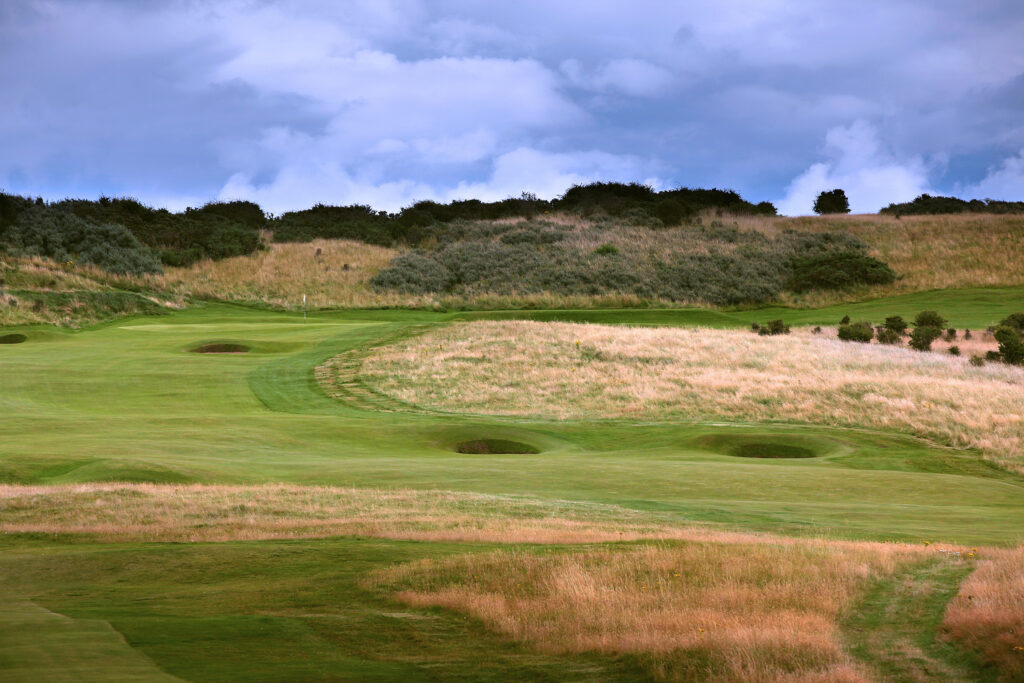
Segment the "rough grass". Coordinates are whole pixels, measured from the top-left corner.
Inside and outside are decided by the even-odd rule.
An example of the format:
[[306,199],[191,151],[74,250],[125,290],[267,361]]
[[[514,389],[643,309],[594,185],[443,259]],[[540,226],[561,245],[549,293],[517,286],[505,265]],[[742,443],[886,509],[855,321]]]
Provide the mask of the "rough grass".
[[76,534],[117,541],[213,541],[319,537],[354,535],[416,540],[530,543],[581,543],[646,539],[710,539],[723,531],[666,525],[646,514],[612,505],[545,500],[536,498],[436,491],[362,489],[284,485],[236,486],[218,485],[94,484],[51,486],[0,485],[0,533]]
[[150,289],[199,298],[263,303],[290,309],[303,308],[303,295],[308,308],[394,306],[415,306],[421,303],[402,296],[374,293],[368,286],[368,280],[396,254],[392,249],[346,240],[316,240],[308,243],[273,243],[265,250],[249,255],[215,261],[205,260],[185,268],[168,268],[160,275],[124,278],[119,281]]
[[860,288],[846,292],[814,292],[802,295],[786,294],[781,299],[785,303],[812,307],[933,289],[1012,286],[1024,283],[1024,215],[970,215],[954,215],[893,217],[876,215],[829,216],[793,218],[762,218],[740,217],[733,220],[743,227],[761,230],[769,234],[787,228],[816,231],[841,230],[857,236],[869,245],[871,255],[889,264],[901,277],[894,284]]
[[1013,549],[985,549],[981,551],[977,569],[962,585],[959,593],[948,606],[943,624],[949,635],[956,641],[977,652],[985,662],[997,666],[1004,681],[1024,681],[1024,547]]
[[452,326],[376,351],[366,358],[361,375],[373,388],[407,403],[448,411],[572,419],[610,418],[751,421],[784,421],[897,430],[920,435],[951,446],[978,448],[987,460],[1024,473],[1024,369],[999,364],[971,367],[967,357],[837,341],[807,332],[764,338],[745,331],[702,329],[660,329],[517,321],[513,322],[477,322]]
[[379,572],[373,583],[394,590],[397,598],[416,607],[437,606],[465,612],[484,622],[488,627],[551,653],[599,652],[640,655],[654,678],[674,680],[767,681],[865,681],[872,677],[843,650],[837,620],[872,580],[890,576],[901,565],[926,556],[923,549],[883,544],[835,544],[823,541],[751,542],[727,540],[716,542],[547,554],[506,551],[421,561]]

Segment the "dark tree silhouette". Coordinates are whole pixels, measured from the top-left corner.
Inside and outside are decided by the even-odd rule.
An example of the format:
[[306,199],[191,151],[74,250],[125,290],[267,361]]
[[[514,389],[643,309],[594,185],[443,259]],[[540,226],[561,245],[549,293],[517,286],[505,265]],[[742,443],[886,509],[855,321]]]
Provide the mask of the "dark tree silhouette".
[[823,191],[819,194],[813,206],[814,212],[819,215],[824,214],[849,213],[850,211],[848,198],[843,190],[838,188],[828,192]]

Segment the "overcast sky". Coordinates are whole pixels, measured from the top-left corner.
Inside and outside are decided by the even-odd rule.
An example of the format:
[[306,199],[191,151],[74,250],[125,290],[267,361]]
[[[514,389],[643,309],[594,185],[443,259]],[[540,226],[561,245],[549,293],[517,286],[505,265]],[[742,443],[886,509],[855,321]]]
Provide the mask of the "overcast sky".
[[581,181],[640,181],[661,189],[678,186],[732,188],[752,201],[773,200],[783,214],[808,213],[817,192],[844,187],[856,212],[867,212],[926,192],[1024,201],[1024,4],[1019,0],[682,0],[469,2],[458,0],[282,1],[0,0],[0,190],[52,198],[126,195],[173,210],[215,199],[252,199],[274,213],[313,205],[362,203],[393,210],[419,199],[502,198],[528,190],[548,199]]

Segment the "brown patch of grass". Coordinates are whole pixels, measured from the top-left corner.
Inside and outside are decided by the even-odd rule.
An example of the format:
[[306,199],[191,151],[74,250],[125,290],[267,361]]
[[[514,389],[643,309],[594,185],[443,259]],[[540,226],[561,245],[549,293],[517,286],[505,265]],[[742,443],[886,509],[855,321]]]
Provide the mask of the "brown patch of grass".
[[371,584],[394,591],[397,598],[411,605],[443,607],[469,613],[492,629],[551,653],[598,652],[639,655],[656,678],[676,680],[767,681],[863,681],[871,678],[841,647],[837,619],[873,578],[890,576],[898,566],[923,556],[922,550],[886,544],[838,544],[814,540],[750,543],[738,538],[711,542],[550,554],[504,551],[428,560],[395,567],[378,574]]
[[515,321],[470,323],[451,326],[372,352],[363,363],[362,378],[375,390],[411,404],[448,411],[570,419],[601,417],[645,419],[718,420],[759,422],[777,420],[895,430],[917,434],[954,447],[977,447],[988,460],[1024,473],[1024,369],[1000,364],[972,367],[967,357],[840,341],[807,332],[766,338],[742,331],[708,329],[650,328]]
[[947,608],[943,624],[950,637],[979,654],[984,661],[997,667],[1004,681],[1024,681],[1024,546],[1014,549],[984,549],[975,571],[962,585],[958,596],[952,600]]
[[260,302],[290,309],[302,308],[304,294],[308,308],[396,306],[416,306],[424,303],[406,296],[373,292],[368,282],[397,252],[391,249],[347,240],[320,240],[305,243],[273,243],[265,250],[249,255],[215,261],[205,260],[185,268],[167,268],[163,274],[123,279],[151,289],[201,298]]
[[172,541],[214,541],[352,535],[443,541],[534,543],[571,543],[650,539],[710,539],[720,532],[708,529],[674,527],[646,514],[611,505],[575,503],[520,497],[437,491],[361,489],[283,485],[240,486],[92,483],[54,486],[0,485],[0,533],[87,534],[103,540]]

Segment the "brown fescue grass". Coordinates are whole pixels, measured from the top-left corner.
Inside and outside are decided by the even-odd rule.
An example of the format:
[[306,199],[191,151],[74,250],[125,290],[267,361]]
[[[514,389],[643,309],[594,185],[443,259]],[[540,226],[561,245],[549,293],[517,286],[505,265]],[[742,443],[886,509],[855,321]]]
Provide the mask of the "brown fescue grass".
[[234,257],[217,261],[205,260],[185,268],[166,268],[164,274],[121,279],[134,285],[153,290],[200,298],[264,303],[288,309],[300,309],[303,305],[303,294],[308,308],[352,307],[421,306],[424,301],[401,295],[373,292],[368,282],[397,252],[391,249],[347,240],[315,240],[308,243],[273,243],[266,249],[247,256]]
[[963,584],[957,597],[953,599],[947,608],[943,624],[950,637],[979,654],[984,661],[997,667],[1004,681],[1024,681],[1024,547],[1015,549],[983,549],[977,569]]
[[282,485],[240,486],[91,483],[55,486],[0,485],[0,533],[76,534],[112,541],[210,541],[306,538],[351,535],[438,541],[528,543],[584,543],[649,539],[709,539],[719,532],[710,529],[681,528],[662,523],[648,515],[616,506],[517,497],[438,491],[391,490]]
[[363,364],[362,377],[376,390],[409,404],[447,411],[566,419],[617,418],[663,420],[758,422],[783,421],[892,430],[919,435],[949,446],[978,448],[986,459],[1018,472],[1024,472],[1024,369],[1000,364],[972,367],[967,357],[845,342],[805,332],[765,338],[746,331],[705,329],[650,328],[516,321],[512,322],[477,322],[450,326],[371,353]]
[[1024,284],[1024,215],[956,215],[892,217],[879,215],[851,215],[792,218],[734,218],[739,225],[771,234],[787,228],[810,231],[840,230],[856,235],[869,245],[869,253],[890,265],[901,278],[891,285],[860,288],[846,292],[816,292],[802,295],[786,294],[781,297],[783,303],[813,307],[927,290],[953,288],[1014,286]]
[[866,681],[872,677],[842,649],[837,620],[873,579],[889,576],[903,564],[926,557],[922,549],[882,544],[838,544],[813,540],[751,543],[738,538],[711,542],[549,554],[504,551],[422,561],[389,569],[377,575],[372,583],[395,591],[397,598],[416,607],[438,606],[470,614],[494,630],[552,653],[598,652],[639,655],[655,678],[671,680],[743,681]]

